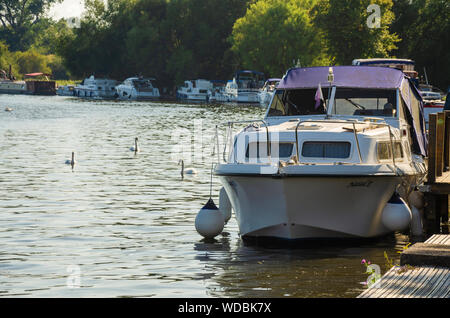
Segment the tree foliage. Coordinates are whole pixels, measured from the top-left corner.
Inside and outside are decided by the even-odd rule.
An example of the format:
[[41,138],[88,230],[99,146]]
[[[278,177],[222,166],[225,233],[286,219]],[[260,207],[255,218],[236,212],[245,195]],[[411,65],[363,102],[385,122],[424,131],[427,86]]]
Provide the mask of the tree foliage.
[[[333,58],[336,64],[350,64],[354,58],[389,57],[391,51],[396,48],[395,44],[399,41],[398,37],[394,34],[390,33],[390,26],[394,19],[394,15],[392,11],[393,4],[392,0],[320,0],[314,10],[314,21],[322,31],[325,39],[328,50],[328,54]],[[381,19],[379,27],[369,27],[371,12],[367,10],[370,5],[378,5],[380,9]]]
[[272,74],[280,76],[292,65],[294,60],[300,62],[302,66],[310,66],[320,64],[323,60],[322,39],[312,23],[310,16],[311,9],[316,1],[306,0],[261,0],[251,4],[244,17],[238,19],[234,25],[231,37],[232,49],[238,56],[243,66],[263,71],[267,74]]
[[4,39],[12,51],[25,50],[33,43],[33,38],[35,34],[34,29],[37,24],[39,24],[45,13],[49,9],[51,5],[57,2],[61,2],[61,0],[0,0],[0,22],[2,26],[0,33],[1,38]]
[[450,85],[449,79],[450,69],[450,2],[447,0],[422,0],[411,3],[412,10],[416,10],[417,14],[417,18],[411,21],[405,37],[406,39],[404,52],[416,61],[416,68],[421,74],[425,67],[430,82],[444,90]]
[[[79,28],[70,29],[64,21],[55,21],[45,16],[45,10],[60,0],[0,0],[0,66],[7,69],[10,64],[16,73],[37,68],[42,72],[49,69],[60,78],[67,78],[69,69],[72,76],[80,78],[94,74],[120,79],[136,75],[156,77],[161,88],[166,87],[170,90],[187,79],[205,78],[210,79],[229,79],[238,68],[261,70],[268,76],[280,76],[298,60],[302,66],[349,64],[356,58],[387,57],[413,58],[420,73],[425,66],[431,83],[445,89],[449,83],[447,75],[450,71],[449,28],[450,4],[448,0],[201,0],[107,0],[107,6],[103,0],[84,0],[86,9]],[[368,23],[373,12],[368,11],[369,5],[380,6],[380,27],[370,27]]]

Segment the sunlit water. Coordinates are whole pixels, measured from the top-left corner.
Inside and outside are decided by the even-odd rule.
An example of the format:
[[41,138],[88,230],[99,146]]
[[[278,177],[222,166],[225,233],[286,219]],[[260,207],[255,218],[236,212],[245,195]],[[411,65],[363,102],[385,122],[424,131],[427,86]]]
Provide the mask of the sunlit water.
[[[382,274],[387,270],[384,252],[394,261],[398,261],[398,253],[407,242],[407,236],[400,235],[374,242],[357,242],[329,245],[325,242],[315,246],[266,246],[245,244],[239,236],[236,221],[232,218],[214,242],[204,242],[193,227],[196,214],[209,198],[211,159],[216,124],[234,120],[262,118],[265,110],[257,106],[215,105],[138,102],[90,101],[58,96],[48,97],[0,95],[0,296],[13,297],[222,297],[355,297],[366,288],[362,283],[368,278],[361,260],[366,259],[381,266]],[[196,176],[186,176],[182,181],[178,161],[182,158],[199,172]],[[219,180],[213,177],[212,197],[218,204]],[[65,163],[73,150],[77,163],[73,168]],[[139,137],[140,152],[136,155],[129,149]],[[5,107],[13,108],[12,112],[4,111]]]

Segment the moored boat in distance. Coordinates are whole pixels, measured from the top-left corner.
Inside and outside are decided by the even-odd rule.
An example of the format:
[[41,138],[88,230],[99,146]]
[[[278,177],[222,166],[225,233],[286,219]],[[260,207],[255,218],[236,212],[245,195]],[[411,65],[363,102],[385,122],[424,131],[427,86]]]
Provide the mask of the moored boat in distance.
[[265,83],[258,94],[259,101],[262,106],[267,106],[270,102],[274,94],[275,90],[279,83],[281,79],[277,78],[269,78]]
[[257,71],[247,70],[243,70],[235,73],[233,80],[227,82],[225,89],[225,93],[229,98],[231,102],[240,103],[259,103],[258,95],[259,91],[263,86],[265,81],[263,73]]
[[184,85],[178,88],[176,95],[178,99],[189,101],[207,101],[209,94],[213,89],[213,83],[210,81],[202,79],[195,80],[188,80],[184,82]]
[[[264,119],[231,123],[227,123],[228,127],[225,160],[217,165],[214,172],[220,179],[234,210],[241,236],[245,238],[264,238],[299,239],[377,237],[407,227],[412,216],[408,206],[408,196],[425,178],[426,141],[422,102],[420,94],[402,71],[390,68],[357,66],[338,66],[333,68],[323,67],[299,68],[290,69],[282,79],[268,108]],[[239,124],[250,124],[233,137],[232,127]],[[392,208],[397,205],[402,209]]]
[[26,82],[24,81],[18,81],[12,74],[11,66],[9,67],[9,71],[7,74],[5,70],[0,70],[0,93],[3,94],[26,94],[27,92]]
[[25,74],[25,80],[27,87],[27,93],[33,95],[44,95],[51,96],[56,95],[56,82],[49,79],[52,75],[39,72],[35,73]]
[[75,85],[61,85],[59,86],[58,86],[56,91],[56,95],[61,96],[75,96]]
[[116,90],[116,98],[124,100],[151,100],[160,98],[160,94],[159,89],[153,86],[152,81],[156,80],[155,78],[133,77],[128,78],[115,88]]
[[75,92],[75,96],[80,97],[86,98],[101,99],[111,99],[115,98],[116,93],[115,86],[117,85],[117,81],[112,79],[102,78],[97,78],[92,74],[90,77],[83,80],[83,82],[75,86],[74,90]]
[[418,73],[415,69],[415,62],[410,59],[382,58],[374,58],[370,59],[357,59],[353,60],[352,65],[363,66],[388,67],[399,69],[403,71],[411,80],[419,91],[424,101],[424,111],[426,124],[428,122],[429,114],[442,111],[444,106],[444,101],[442,100],[443,92],[428,83],[428,79],[426,80],[427,84],[420,83]]

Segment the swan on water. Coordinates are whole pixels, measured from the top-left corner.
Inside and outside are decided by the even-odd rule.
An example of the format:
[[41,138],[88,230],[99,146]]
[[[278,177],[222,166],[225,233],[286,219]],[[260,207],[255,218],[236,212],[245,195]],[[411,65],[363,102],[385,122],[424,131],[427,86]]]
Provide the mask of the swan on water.
[[135,146],[131,147],[130,146],[130,151],[135,152],[135,153],[140,152],[140,150],[138,144],[138,137],[136,137],[135,140]]
[[186,168],[185,170],[184,160],[182,159],[180,159],[178,163],[179,166],[181,163],[181,175],[183,178],[185,174],[192,175],[198,174],[197,173],[196,169],[192,168]]
[[73,167],[76,163],[75,159],[74,158],[74,152],[72,152],[72,156],[71,159],[66,160],[65,163],[67,165],[71,165]]

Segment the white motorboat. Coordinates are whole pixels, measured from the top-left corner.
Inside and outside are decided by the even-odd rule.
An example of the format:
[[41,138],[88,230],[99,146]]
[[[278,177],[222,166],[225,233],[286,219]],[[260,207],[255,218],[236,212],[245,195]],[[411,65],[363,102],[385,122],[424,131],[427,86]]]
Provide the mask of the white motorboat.
[[127,78],[124,82],[116,87],[117,95],[116,95],[119,99],[134,100],[148,100],[159,99],[160,95],[159,89],[153,86],[152,81],[155,81],[155,78],[131,77],[132,78]]
[[269,78],[265,83],[263,87],[260,91],[258,95],[259,101],[262,106],[267,106],[270,102],[274,94],[275,90],[279,83],[281,79],[277,78]]
[[[398,230],[403,230],[411,221],[411,213],[406,200],[415,187],[423,182],[426,171],[426,141],[422,102],[420,94],[402,71],[386,67],[338,66],[333,68],[319,67],[290,69],[280,83],[263,120],[228,123],[228,130],[226,147],[223,153],[224,161],[218,163],[214,172],[220,179],[234,210],[241,236],[245,238],[264,237],[289,239],[376,237]],[[248,126],[233,137],[232,127],[249,122]],[[397,205],[403,209],[396,210]]]
[[75,96],[75,86],[73,85],[61,85],[60,87],[59,85],[56,91],[56,95],[61,96]]
[[227,95],[231,102],[242,103],[259,103],[258,95],[259,91],[264,85],[264,74],[260,72],[247,70],[237,72],[232,80],[227,82],[225,89],[225,95]]
[[25,81],[18,81],[12,74],[11,66],[9,66],[9,71],[7,74],[5,70],[0,70],[0,94],[26,94],[27,92],[27,86]]
[[225,92],[226,83],[225,81],[221,81],[215,80],[217,81],[212,81],[213,85],[213,88],[209,91],[208,96],[208,102],[217,103],[231,102],[231,97],[227,94]]
[[184,82],[184,85],[177,90],[177,98],[182,100],[193,101],[207,101],[209,94],[213,89],[213,83],[210,81],[202,79],[195,80],[189,80]]
[[115,80],[103,78],[96,78],[92,74],[90,77],[83,80],[83,82],[75,86],[74,91],[76,96],[85,98],[102,99],[111,99],[115,98],[116,91],[115,86],[117,85],[117,81]]

